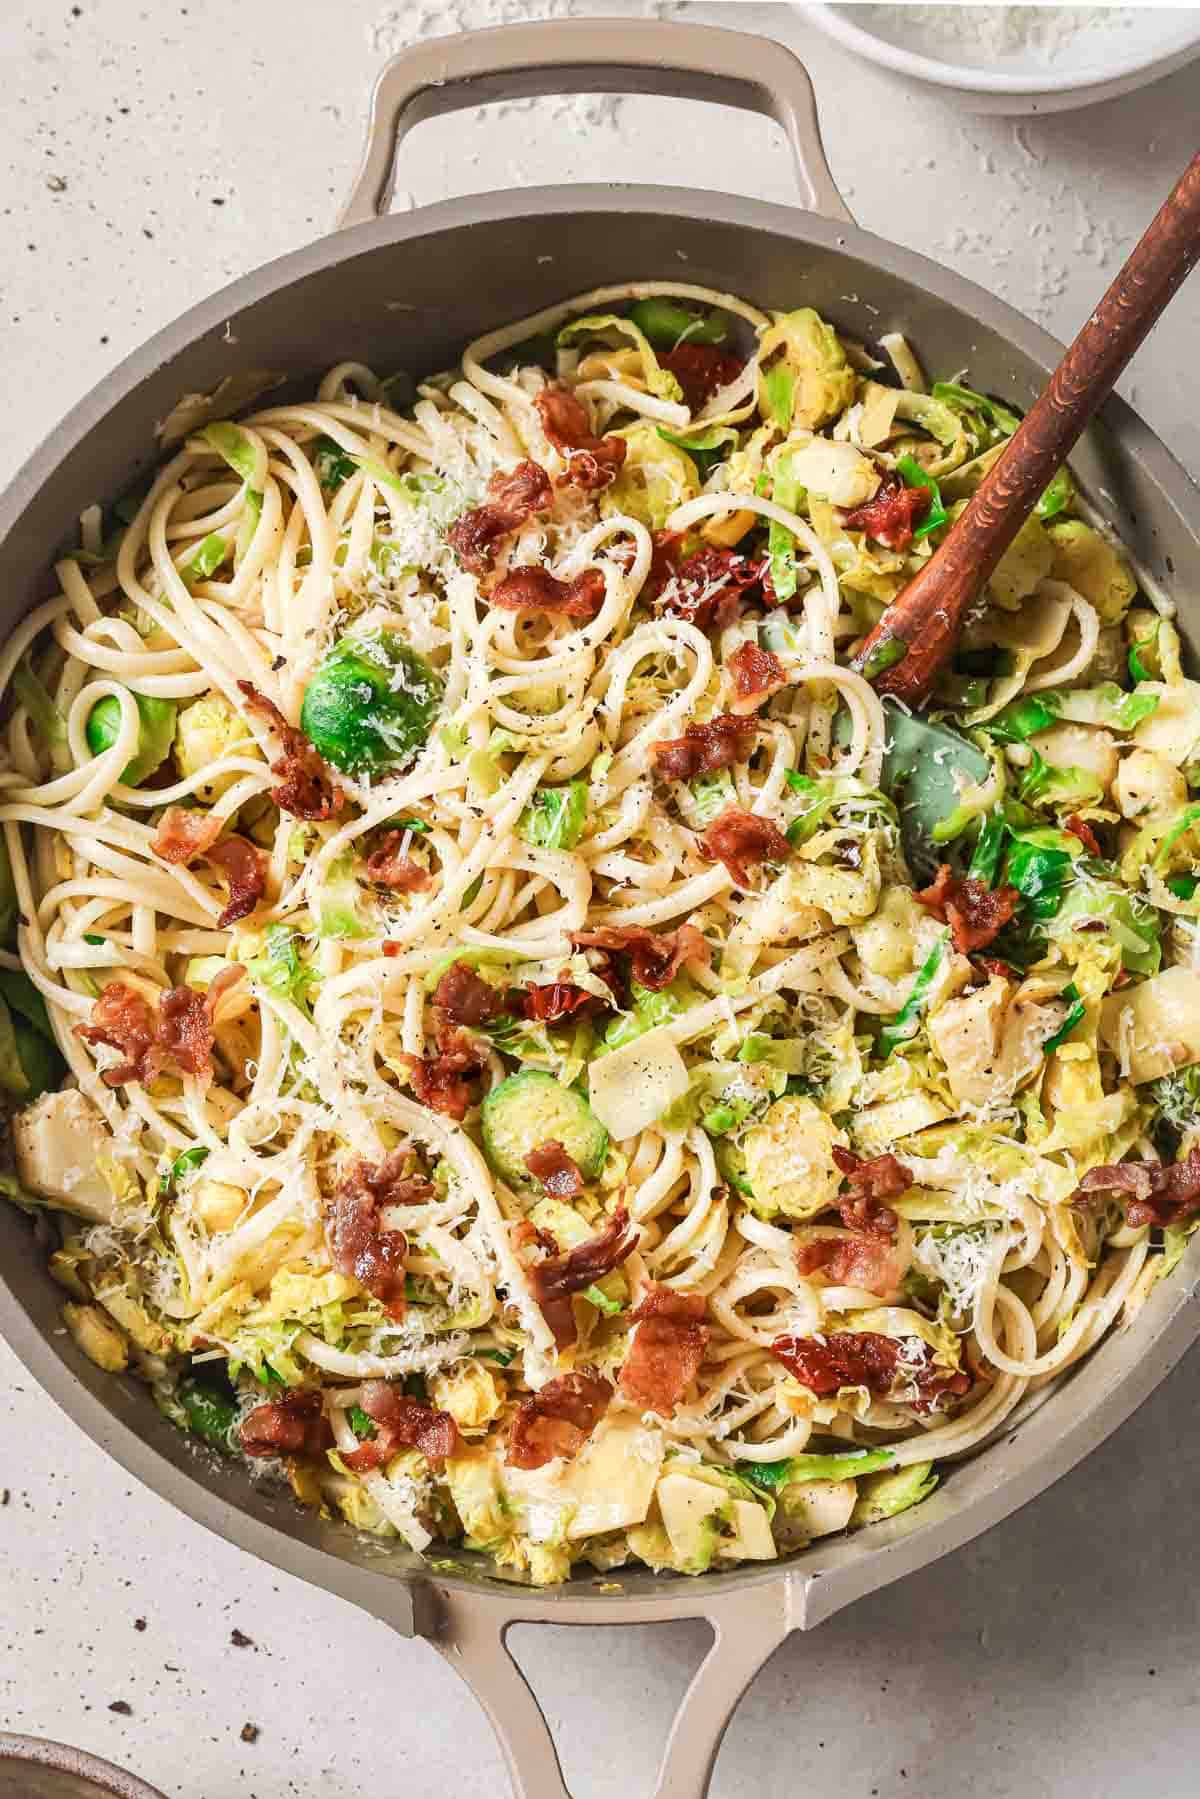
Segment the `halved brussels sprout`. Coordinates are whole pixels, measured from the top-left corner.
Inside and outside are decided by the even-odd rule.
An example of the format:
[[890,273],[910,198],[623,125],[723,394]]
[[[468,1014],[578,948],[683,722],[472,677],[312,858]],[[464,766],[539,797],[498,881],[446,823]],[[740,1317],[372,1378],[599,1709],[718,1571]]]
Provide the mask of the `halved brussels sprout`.
[[[177,707],[174,701],[133,694],[141,722],[137,752],[121,773],[121,782],[128,786],[138,786],[156,771],[170,753],[176,725]],[[111,747],[118,737],[121,723],[121,703],[114,695],[106,695],[90,710],[85,729],[86,741],[96,756]]]
[[325,658],[307,686],[301,712],[300,726],[326,761],[347,773],[377,775],[395,772],[410,763],[423,746],[442,701],[445,686],[440,676],[393,632],[381,631],[377,636],[341,638]]
[[625,462],[615,481],[601,493],[599,504],[603,515],[629,514],[653,530],[661,529],[672,510],[700,494],[701,482],[695,462],[683,449],[665,439],[652,423],[639,423],[614,433],[626,440],[628,448]]
[[796,427],[815,430],[834,419],[854,401],[857,380],[834,329],[809,307],[782,316],[762,337],[759,358],[759,400],[762,411],[785,433]]

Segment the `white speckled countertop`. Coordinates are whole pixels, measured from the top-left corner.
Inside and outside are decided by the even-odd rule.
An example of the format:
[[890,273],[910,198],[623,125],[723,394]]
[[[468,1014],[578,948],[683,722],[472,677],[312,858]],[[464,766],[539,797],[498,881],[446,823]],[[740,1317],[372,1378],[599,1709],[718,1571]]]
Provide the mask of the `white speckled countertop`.
[[[130,349],[204,292],[328,229],[355,164],[369,83],[386,55],[416,35],[551,11],[544,1],[450,0],[379,7],[370,0],[8,0],[0,17],[0,336],[9,398],[0,419],[0,485],[59,415]],[[1192,1510],[1200,1472],[1193,1354],[1130,1425],[1040,1501],[971,1547],[782,1648],[743,1701],[719,1760],[714,1793],[772,1799],[812,1790],[851,1799],[1102,1799],[1194,1796],[1200,1732],[1195,1663],[1200,1547]],[[176,1799],[346,1799],[352,1794],[495,1799],[505,1781],[489,1729],[465,1689],[432,1651],[245,1557],[137,1488],[66,1421],[0,1345],[0,1727],[62,1738],[122,1762]],[[856,64],[783,6],[692,6],[685,16],[768,32],[802,49],[815,79],[833,171],[860,222],[958,268],[1063,335],[1070,335],[1195,147],[1200,65],[1103,108],[1021,123],[972,117]],[[422,126],[406,148],[399,183],[414,203],[473,188],[575,178],[656,179],[790,200],[790,166],[774,128],[736,115],[641,99],[529,106]],[[668,1717],[708,1637],[699,1624],[595,1633],[523,1628],[514,1643],[560,1737],[569,1781],[582,1799],[628,1799],[646,1789]],[[1200,476],[1200,277],[1144,349],[1123,389],[1191,471]]]

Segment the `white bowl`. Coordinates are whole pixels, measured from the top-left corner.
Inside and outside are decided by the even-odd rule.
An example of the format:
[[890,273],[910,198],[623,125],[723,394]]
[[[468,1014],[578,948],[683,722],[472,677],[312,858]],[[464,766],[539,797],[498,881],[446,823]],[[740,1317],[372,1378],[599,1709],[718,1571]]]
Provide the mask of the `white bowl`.
[[[1113,97],[1151,83],[1200,56],[1200,8],[1129,7],[1034,7],[818,4],[798,8],[825,34],[878,65],[930,87],[956,91],[975,111],[1020,114],[1066,110]],[[1014,42],[1001,17],[1028,14],[1033,43]]]

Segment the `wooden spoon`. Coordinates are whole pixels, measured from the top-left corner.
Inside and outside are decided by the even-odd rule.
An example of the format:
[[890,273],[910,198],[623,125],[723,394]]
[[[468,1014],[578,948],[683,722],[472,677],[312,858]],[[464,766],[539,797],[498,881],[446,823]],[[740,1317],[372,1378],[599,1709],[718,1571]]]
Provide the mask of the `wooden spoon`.
[[1200,156],[1198,152],[1068,351],[1041,394],[937,551],[887,610],[856,656],[854,666],[869,675],[878,690],[913,706],[923,698],[954,651],[965,611],[997,566],[1046,487],[1181,284],[1200,258]]

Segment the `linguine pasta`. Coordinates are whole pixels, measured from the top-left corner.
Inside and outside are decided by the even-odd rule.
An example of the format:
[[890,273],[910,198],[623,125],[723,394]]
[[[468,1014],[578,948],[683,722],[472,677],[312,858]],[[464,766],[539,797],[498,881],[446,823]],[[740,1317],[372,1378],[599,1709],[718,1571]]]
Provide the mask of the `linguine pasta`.
[[686,1572],[776,1554],[903,1509],[1135,1311],[1180,1253],[1200,1207],[1196,827],[1189,789],[1200,723],[1167,604],[1143,598],[1127,556],[1062,471],[986,589],[922,717],[886,709],[854,651],[938,541],[1018,423],[1006,405],[950,379],[926,389],[907,344],[876,356],[806,310],[776,316],[703,287],[649,282],[599,290],[488,335],[416,390],[352,362],[332,368],[312,396],[196,426],[138,496],[83,516],[79,547],[0,657],[5,713],[0,791],[12,949],[0,953],[0,1076],[14,1108],[11,1198],[51,1214],[68,1327],[95,1362],[139,1374],[183,1429],[290,1479],[299,1499],[418,1550],[458,1541],[537,1584],[633,1560]]

